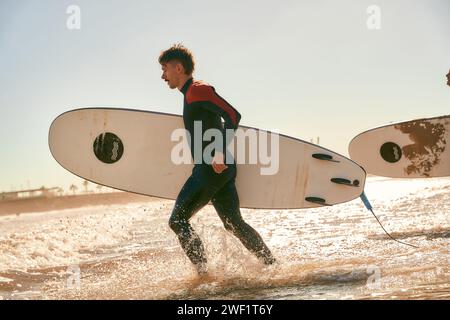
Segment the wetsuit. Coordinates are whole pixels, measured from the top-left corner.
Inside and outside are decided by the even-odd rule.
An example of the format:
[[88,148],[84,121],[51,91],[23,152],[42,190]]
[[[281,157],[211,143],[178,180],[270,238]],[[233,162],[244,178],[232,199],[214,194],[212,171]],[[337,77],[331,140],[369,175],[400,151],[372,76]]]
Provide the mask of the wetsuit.
[[[232,232],[243,244],[246,248],[252,252],[266,264],[272,264],[275,260],[259,234],[243,220],[240,212],[239,199],[235,184],[235,180],[237,171],[235,162],[225,164],[229,167],[219,174],[215,172],[211,165],[203,160],[199,163],[195,164],[191,175],[182,188],[177,198],[169,223],[170,228],[177,234],[182,247],[191,261],[200,273],[204,270],[206,263],[206,258],[203,245],[198,235],[189,223],[190,218],[203,207],[211,201],[224,225],[227,230]],[[189,133],[190,139],[189,143],[192,157],[194,158],[195,139],[194,134],[194,121],[201,121],[202,127],[202,135],[208,129],[214,128],[219,130],[223,133],[224,148],[226,144],[225,129],[237,129],[241,116],[236,110],[215,92],[214,88],[200,81],[194,81],[191,77],[184,85],[181,90],[184,95],[184,102],[183,117],[185,128]],[[202,152],[210,142],[202,142]],[[225,121],[222,125],[221,117]]]

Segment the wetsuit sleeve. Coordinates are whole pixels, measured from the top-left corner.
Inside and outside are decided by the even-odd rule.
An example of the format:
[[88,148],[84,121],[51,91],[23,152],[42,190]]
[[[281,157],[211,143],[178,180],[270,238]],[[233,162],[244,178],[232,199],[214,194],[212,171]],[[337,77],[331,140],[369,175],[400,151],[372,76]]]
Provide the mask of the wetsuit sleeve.
[[[199,101],[198,106],[202,107],[207,110],[217,114],[221,116],[224,119],[223,128],[220,129],[222,133],[223,142],[223,146],[222,153],[225,153],[225,151],[228,146],[231,142],[234,136],[235,130],[237,129],[239,121],[236,125],[233,121],[232,121],[230,116],[216,105],[210,102],[200,102]],[[232,129],[232,135],[230,135],[230,137],[227,142],[227,131],[230,132],[229,129]],[[237,115],[239,115],[239,120],[240,119],[240,115],[236,110]]]
[[240,113],[226,101],[216,93],[213,87],[205,85],[201,86],[196,86],[191,89],[187,97],[188,103],[194,106],[201,107],[211,112],[220,116],[224,121],[224,127],[222,133],[224,144],[224,152],[228,145],[232,140],[226,141],[226,129],[233,129],[233,133],[238,128],[241,117]]

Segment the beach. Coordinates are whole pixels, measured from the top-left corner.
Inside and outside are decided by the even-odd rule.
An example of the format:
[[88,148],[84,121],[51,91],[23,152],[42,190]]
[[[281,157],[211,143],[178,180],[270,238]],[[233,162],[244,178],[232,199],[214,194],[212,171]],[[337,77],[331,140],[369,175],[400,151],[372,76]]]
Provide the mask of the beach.
[[[212,206],[206,206],[190,220],[204,242],[208,259],[209,273],[207,278],[199,279],[167,223],[175,201],[130,195],[118,195],[79,200],[80,206],[20,214],[3,214],[0,218],[0,299],[303,299],[450,299],[450,178],[420,179],[411,180],[369,177],[366,186],[366,193],[383,225],[394,237],[417,247],[404,245],[389,239],[370,212],[366,210],[359,199],[330,207],[296,210],[265,210],[241,209],[244,219],[259,232],[278,260],[273,266],[265,266],[246,250],[238,240],[225,230]],[[106,198],[111,196],[119,202],[114,203]]]
[[122,192],[99,193],[46,197],[25,198],[16,200],[0,201],[0,215],[31,213],[70,209],[71,208],[77,208],[85,206],[89,206],[115,204],[125,204],[135,202],[151,201],[151,197],[126,192]]

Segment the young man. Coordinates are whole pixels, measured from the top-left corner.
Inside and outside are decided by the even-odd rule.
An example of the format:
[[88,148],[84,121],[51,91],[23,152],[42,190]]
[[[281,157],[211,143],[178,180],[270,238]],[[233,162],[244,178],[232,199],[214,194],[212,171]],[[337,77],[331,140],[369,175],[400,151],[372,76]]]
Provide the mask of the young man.
[[[203,207],[211,201],[224,225],[227,230],[232,232],[243,244],[247,248],[266,264],[272,264],[275,260],[273,256],[259,234],[242,219],[239,206],[239,199],[235,185],[235,180],[237,172],[235,163],[225,163],[225,153],[226,140],[225,129],[236,130],[241,117],[240,113],[216,93],[214,88],[203,82],[194,80],[192,76],[194,69],[194,60],[191,52],[182,45],[175,45],[161,53],[159,59],[163,72],[161,77],[168,85],[172,89],[178,88],[184,96],[183,119],[185,128],[189,133],[191,154],[195,161],[192,173],[182,188],[177,198],[169,223],[170,228],[176,233],[183,249],[196,268],[199,275],[204,275],[207,271],[206,265],[207,261],[201,239],[189,223],[190,218]],[[223,152],[214,152],[213,162],[209,163],[203,159],[194,159],[195,141],[202,141],[201,152],[210,142],[203,142],[202,138],[205,131],[212,128],[217,129],[222,133],[224,144]],[[194,135],[194,124],[201,125],[201,137],[196,139]],[[224,119],[224,126],[220,120]]]

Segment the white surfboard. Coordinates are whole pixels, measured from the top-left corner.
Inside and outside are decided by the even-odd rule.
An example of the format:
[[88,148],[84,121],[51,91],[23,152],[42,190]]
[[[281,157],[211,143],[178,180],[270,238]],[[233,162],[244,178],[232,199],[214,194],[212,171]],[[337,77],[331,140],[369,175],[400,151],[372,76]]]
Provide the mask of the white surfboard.
[[[51,125],[49,132],[49,146],[53,156],[61,166],[78,176],[95,183],[130,192],[169,199],[175,199],[192,170],[193,164],[174,164],[171,158],[172,149],[181,142],[171,140],[171,135],[175,129],[184,128],[182,117],[177,115],[138,110],[107,108],[87,108],[69,111],[57,117]],[[236,184],[239,195],[241,208],[264,208],[271,209],[308,208],[345,202],[360,196],[364,188],[366,173],[360,166],[346,157],[307,142],[279,134],[279,164],[276,174],[262,175],[260,170],[269,166],[258,158],[255,164],[243,163],[237,165],[237,173]],[[272,132],[241,126],[240,129],[266,133],[270,137]],[[258,139],[270,149],[270,140]]]
[[450,176],[450,116],[442,116],[433,118],[412,120],[383,126],[366,131],[356,136],[349,145],[349,152],[351,159],[362,165],[369,174],[398,178],[418,178]]

